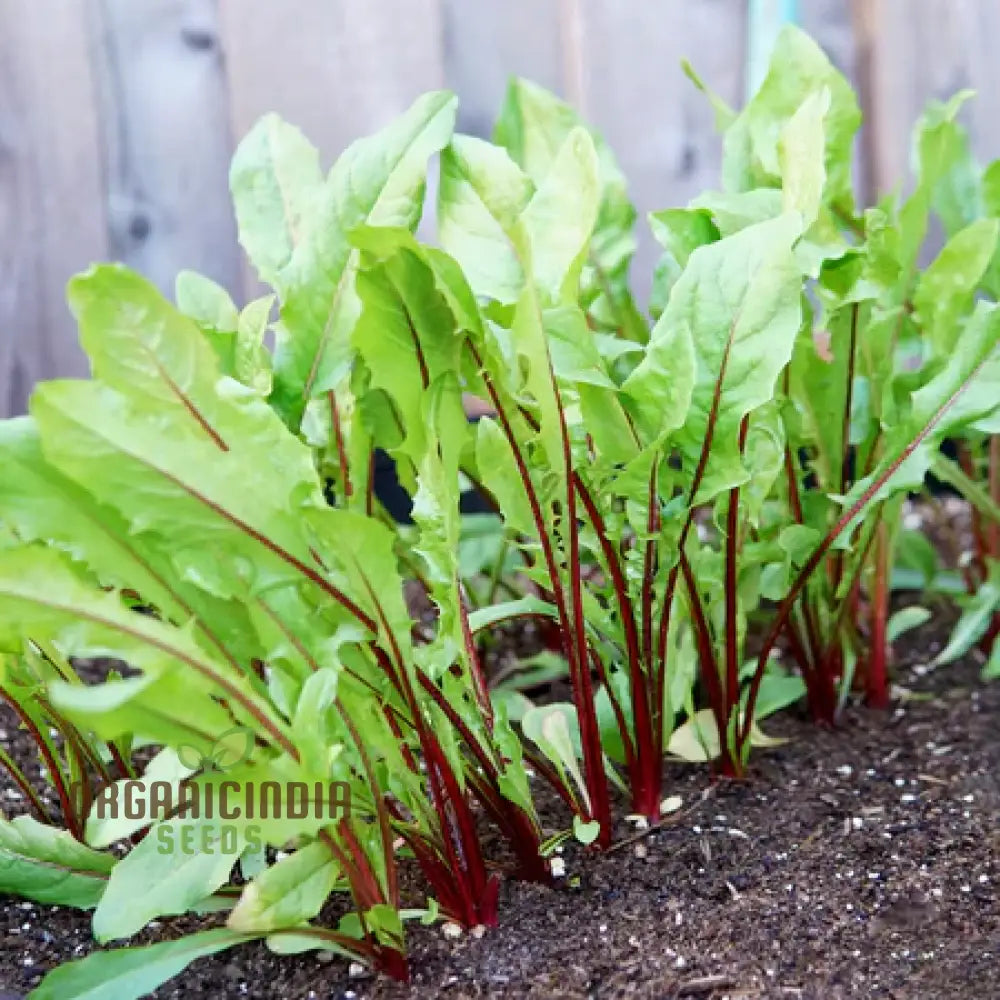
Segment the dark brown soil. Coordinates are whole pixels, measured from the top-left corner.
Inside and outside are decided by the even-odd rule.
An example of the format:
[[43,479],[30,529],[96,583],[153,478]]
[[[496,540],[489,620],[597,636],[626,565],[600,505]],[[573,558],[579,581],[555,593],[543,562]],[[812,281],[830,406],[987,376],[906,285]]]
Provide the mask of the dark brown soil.
[[[203,960],[156,997],[335,998],[397,1000],[435,997],[764,998],[1000,998],[1000,780],[1000,685],[980,686],[976,661],[928,673],[922,666],[942,640],[939,623],[907,639],[898,678],[911,691],[887,714],[851,707],[839,731],[821,731],[791,714],[770,721],[767,732],[787,738],[785,746],[756,753],[750,782],[710,786],[704,770],[670,766],[664,793],[682,796],[683,808],[646,833],[622,823],[618,846],[609,856],[568,849],[565,875],[556,890],[510,883],[502,891],[500,926],[480,937],[447,938],[440,928],[414,928],[410,934],[413,980],[408,988],[368,975],[350,976],[344,963],[272,956],[260,945]],[[54,964],[90,951],[88,919],[82,914],[0,899],[0,1000],[25,994]],[[0,718],[5,744],[24,750],[12,725]],[[176,933],[168,922],[153,933]],[[4,792],[8,813],[18,808]]]

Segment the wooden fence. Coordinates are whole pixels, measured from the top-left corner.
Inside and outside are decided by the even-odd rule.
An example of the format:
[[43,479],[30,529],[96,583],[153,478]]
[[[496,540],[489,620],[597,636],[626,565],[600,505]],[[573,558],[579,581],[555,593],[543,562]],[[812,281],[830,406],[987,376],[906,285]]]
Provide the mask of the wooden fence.
[[[525,75],[567,96],[605,134],[620,158],[641,211],[681,203],[718,180],[719,145],[706,102],[683,77],[678,62],[688,56],[712,87],[733,104],[744,99],[750,8],[767,0],[0,0],[0,412],[21,412],[36,379],[86,372],[63,297],[66,279],[96,259],[117,259],[139,269],[169,291],[179,268],[204,271],[241,297],[250,281],[239,253],[227,188],[227,169],[234,143],[262,113],[275,110],[302,127],[330,162],[352,138],[382,125],[425,89],[451,87],[461,96],[460,129],[487,135],[509,74]],[[861,89],[870,129],[858,157],[864,191],[883,189],[905,170],[911,124],[926,101],[971,85],[980,93],[965,115],[981,159],[1000,156],[1000,58],[989,50],[1000,40],[1000,1],[979,0],[797,0],[798,18]],[[641,289],[654,257],[646,236],[636,268]]]

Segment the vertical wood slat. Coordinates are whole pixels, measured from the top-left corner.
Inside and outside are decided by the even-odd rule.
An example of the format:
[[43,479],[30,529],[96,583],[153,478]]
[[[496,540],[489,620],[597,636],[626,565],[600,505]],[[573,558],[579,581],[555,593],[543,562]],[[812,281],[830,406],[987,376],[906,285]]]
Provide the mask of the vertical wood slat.
[[[385,125],[424,92],[444,86],[440,0],[339,0],[319,3],[314,0],[218,0],[230,83],[233,132],[238,142],[260,116],[273,111],[299,127],[319,150],[323,164],[330,165],[350,142]],[[256,294],[257,283],[247,266],[245,282],[248,295]]]
[[876,125],[875,178],[878,189],[883,192],[897,185],[908,175],[911,128],[930,99],[945,100],[961,88],[972,87],[978,92],[961,116],[970,129],[974,149],[983,160],[1000,156],[1000,63],[996,51],[1000,30],[1000,6],[993,0],[858,0],[869,8],[860,12],[866,18],[872,52],[872,101]]
[[710,87],[732,105],[743,103],[746,25],[744,0],[588,0],[577,4],[583,73],[582,111],[603,134],[617,154],[639,212],[639,250],[633,269],[633,281],[641,301],[647,296],[657,252],[644,217],[648,211],[685,204],[702,189],[720,187],[721,141],[715,131],[713,113],[705,97],[686,79],[679,64],[686,57]]
[[142,272],[171,295],[177,272],[185,267],[200,271],[236,293],[240,283],[240,262],[227,183],[231,144],[224,64],[220,46],[215,0],[90,0],[95,70],[99,82],[111,256]]
[[44,377],[84,375],[88,367],[76,341],[75,325],[65,304],[65,282],[75,272],[107,254],[94,98],[88,53],[86,19],[81,5],[54,0],[0,0],[0,416],[23,412],[33,383]]
[[460,101],[458,123],[459,131],[485,138],[490,137],[509,77],[524,77],[562,96],[573,98],[572,86],[567,88],[564,71],[565,49],[562,38],[561,13],[567,1],[509,0],[443,0],[444,64],[446,84],[457,93]]

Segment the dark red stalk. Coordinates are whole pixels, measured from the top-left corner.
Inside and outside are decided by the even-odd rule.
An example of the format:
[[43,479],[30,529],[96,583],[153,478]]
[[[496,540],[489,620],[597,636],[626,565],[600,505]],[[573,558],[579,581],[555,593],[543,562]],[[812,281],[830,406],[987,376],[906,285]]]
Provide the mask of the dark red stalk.
[[[820,675],[829,671],[828,661],[823,654],[819,631],[808,595],[802,600],[802,611],[806,634],[805,641],[808,651],[790,619],[787,633],[807,688],[807,698],[815,718],[817,710],[822,714],[823,710],[819,707],[824,700],[819,689],[823,686]],[[804,520],[799,489],[791,448],[786,443],[784,461],[790,509],[797,523],[803,524]],[[785,390],[787,396],[789,376],[786,368],[785,379]]]
[[[987,550],[987,542],[983,527],[982,515],[974,505],[971,510],[971,518],[974,543],[974,559],[973,563],[978,579],[977,583],[984,581],[988,576],[985,558]],[[957,457],[963,472],[972,480],[979,480],[974,459],[967,443],[961,441],[957,446]]]
[[376,968],[400,982],[408,982],[409,976],[407,961],[405,955],[399,951],[369,940],[361,940],[342,934],[330,929],[309,925],[287,930],[272,931],[273,935],[293,934],[297,937],[311,938],[333,944],[349,953],[354,953],[372,963]]
[[814,550],[802,568],[779,607],[774,620],[762,644],[756,669],[750,685],[746,713],[739,735],[738,746],[741,752],[746,745],[753,719],[753,712],[768,660],[778,637],[784,629],[793,607],[808,580],[844,529],[867,507],[886,483],[928,437],[950,407],[974,379],[989,358],[984,358],[955,391],[930,418],[927,423],[878,477],[874,478],[858,499],[850,506]]
[[[647,676],[644,672],[635,614],[622,566],[623,556],[609,540],[605,522],[591,494],[579,474],[573,470],[572,481],[597,537],[612,584],[625,641],[634,722],[636,731],[635,750],[632,754],[632,739],[620,702],[604,671],[599,657],[593,657],[614,709],[628,760],[633,810],[638,814],[658,819],[662,761],[662,720],[654,705],[651,711]],[[521,411],[534,430],[538,431],[538,423],[530,413]],[[643,576],[652,583],[653,574]]]
[[[589,491],[575,471],[573,477],[578,494],[600,544],[614,592],[624,637],[635,730],[635,747],[633,753],[631,736],[622,708],[606,676],[602,678],[612,703],[628,758],[633,811],[650,819],[658,818],[662,767],[662,720],[655,707],[650,705],[648,675],[643,669],[643,661],[634,611],[623,569],[621,555],[608,537],[605,522]],[[650,597],[648,609],[644,606],[643,617],[649,628],[651,649],[652,637],[652,587],[655,571],[647,548],[643,587]],[[652,670],[652,659],[646,659],[646,670]],[[654,720],[660,720],[658,730]],[[654,523],[658,524],[658,512]],[[651,501],[655,503],[655,492]]]
[[601,827],[596,843],[603,847],[610,846],[612,833],[609,794],[587,650],[579,545],[579,528],[576,515],[576,491],[572,479],[572,458],[568,430],[555,376],[550,364],[549,371],[559,419],[564,463],[567,478],[566,491],[565,532],[569,541],[567,558],[570,577],[570,586],[575,642],[568,642],[568,647],[575,650],[570,662],[576,661],[577,678],[573,690],[580,728],[585,780],[589,792],[591,813]]
[[381,788],[367,748],[350,716],[345,710],[338,699],[336,706],[338,713],[350,733],[362,763],[368,785],[375,805],[383,853],[383,862],[386,873],[388,902],[398,909],[399,902],[398,879],[392,837]]
[[34,741],[49,773],[50,779],[57,793],[65,822],[69,831],[76,840],[83,841],[83,828],[72,801],[62,773],[39,729],[31,718],[7,691],[0,687],[0,695],[10,706]]
[[381,605],[363,573],[362,578],[403,685],[403,694],[411,713],[423,754],[433,805],[438,816],[439,828],[458,889],[467,902],[464,917],[471,927],[484,922],[476,907],[487,890],[487,877],[474,820],[467,802],[436,736],[427,724],[412,686],[404,658]]
[[[567,463],[567,508],[565,512],[566,530],[570,549],[568,557],[573,597],[572,618],[566,602],[559,567],[541,509],[540,503],[518,441],[492,379],[486,370],[476,347],[469,339],[466,344],[478,368],[505,437],[511,449],[532,515],[551,584],[553,598],[566,644],[575,704],[578,712],[584,755],[585,779],[591,799],[587,819],[598,819],[602,829],[601,838],[610,842],[610,812],[599,732],[597,726],[588,665],[585,658],[586,643],[582,613],[582,583],[580,577],[578,538],[575,511],[575,495],[571,474],[571,465]],[[569,443],[560,406],[562,424],[564,459],[567,455]],[[598,756],[595,763],[595,742]]]
[[455,588],[464,646],[476,696],[483,719],[488,731],[493,732],[494,716],[485,674],[482,668],[477,647],[470,628],[464,593],[461,581],[456,578]]
[[876,529],[873,585],[871,595],[871,626],[870,649],[866,681],[866,703],[871,707],[881,709],[889,708],[890,697],[887,664],[888,649],[887,630],[889,595],[889,550],[887,528],[881,519]]
[[0,751],[0,764],[9,775],[35,811],[41,821],[50,825],[52,824],[52,819],[41,799],[23,773],[6,754]]
[[[727,724],[739,702],[738,655],[738,569],[739,543],[739,486],[729,490],[727,515],[725,577],[725,647],[726,669],[725,712]],[[746,415],[741,422],[739,446],[742,455],[744,449],[750,419]]]
[[332,428],[337,452],[341,478],[341,482],[344,498],[348,499],[352,496],[353,490],[349,470],[349,466],[343,434],[338,404],[333,389],[327,392]]
[[[991,498],[996,505],[1000,506],[1000,435],[994,435],[990,437],[989,448],[989,469],[988,476],[989,490]],[[1000,559],[1000,524],[994,521],[990,525],[987,535],[988,556],[993,559]]]
[[[549,879],[548,869],[542,862],[539,868],[540,833],[535,824],[516,804],[505,798],[499,790],[499,770],[482,745],[431,678],[420,672],[417,679],[425,692],[429,694],[461,736],[483,771],[483,781],[487,783],[492,798],[488,799],[479,794],[480,799],[508,835],[512,848],[517,855],[528,880],[545,881]],[[563,787],[551,769],[546,776],[557,792]],[[468,777],[474,789],[482,787],[474,782],[475,772],[470,771]]]
[[[687,538],[694,519],[694,503],[705,473],[712,445],[720,407],[724,383],[738,315],[731,324],[718,375],[714,386],[712,399],[701,449],[687,499],[688,512],[678,542],[679,558],[683,558]],[[654,706],[661,706],[665,687],[666,651],[670,619],[680,568],[679,562],[671,568],[667,581],[660,621],[657,652],[657,673]]]
[[724,750],[727,723],[725,701],[719,676],[719,666],[715,658],[715,646],[712,640],[712,630],[705,615],[705,611],[694,575],[686,553],[681,551],[678,563],[684,576],[684,580],[691,603],[691,616],[694,623],[695,641],[698,647],[698,658],[701,662],[701,678],[708,693],[708,699]]

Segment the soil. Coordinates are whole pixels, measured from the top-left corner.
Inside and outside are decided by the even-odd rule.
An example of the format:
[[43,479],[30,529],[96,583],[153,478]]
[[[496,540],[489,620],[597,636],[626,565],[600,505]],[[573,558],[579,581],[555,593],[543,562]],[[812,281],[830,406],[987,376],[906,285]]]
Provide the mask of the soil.
[[[765,730],[788,741],[774,749],[756,751],[749,781],[711,784],[704,770],[669,765],[663,794],[680,796],[683,806],[652,830],[622,822],[611,854],[567,848],[565,875],[554,889],[507,882],[502,891],[499,928],[451,940],[439,927],[410,929],[412,982],[406,987],[369,974],[352,975],[343,961],[321,962],[313,955],[278,958],[256,944],[199,962],[154,995],[160,998],[226,997],[367,1000],[485,997],[584,998],[863,998],[1000,998],[1000,822],[1000,685],[980,685],[976,658],[932,672],[924,666],[940,646],[948,619],[937,613],[931,623],[898,643],[900,698],[887,714],[851,705],[837,731],[820,730],[791,712],[767,721]],[[92,950],[87,914],[0,898],[0,1000],[20,998],[52,967]],[[0,717],[4,744],[23,760],[29,746],[6,717]],[[150,930],[147,940],[199,926],[187,919]],[[9,813],[19,811],[12,789],[0,792]],[[565,821],[552,812],[553,828]]]

